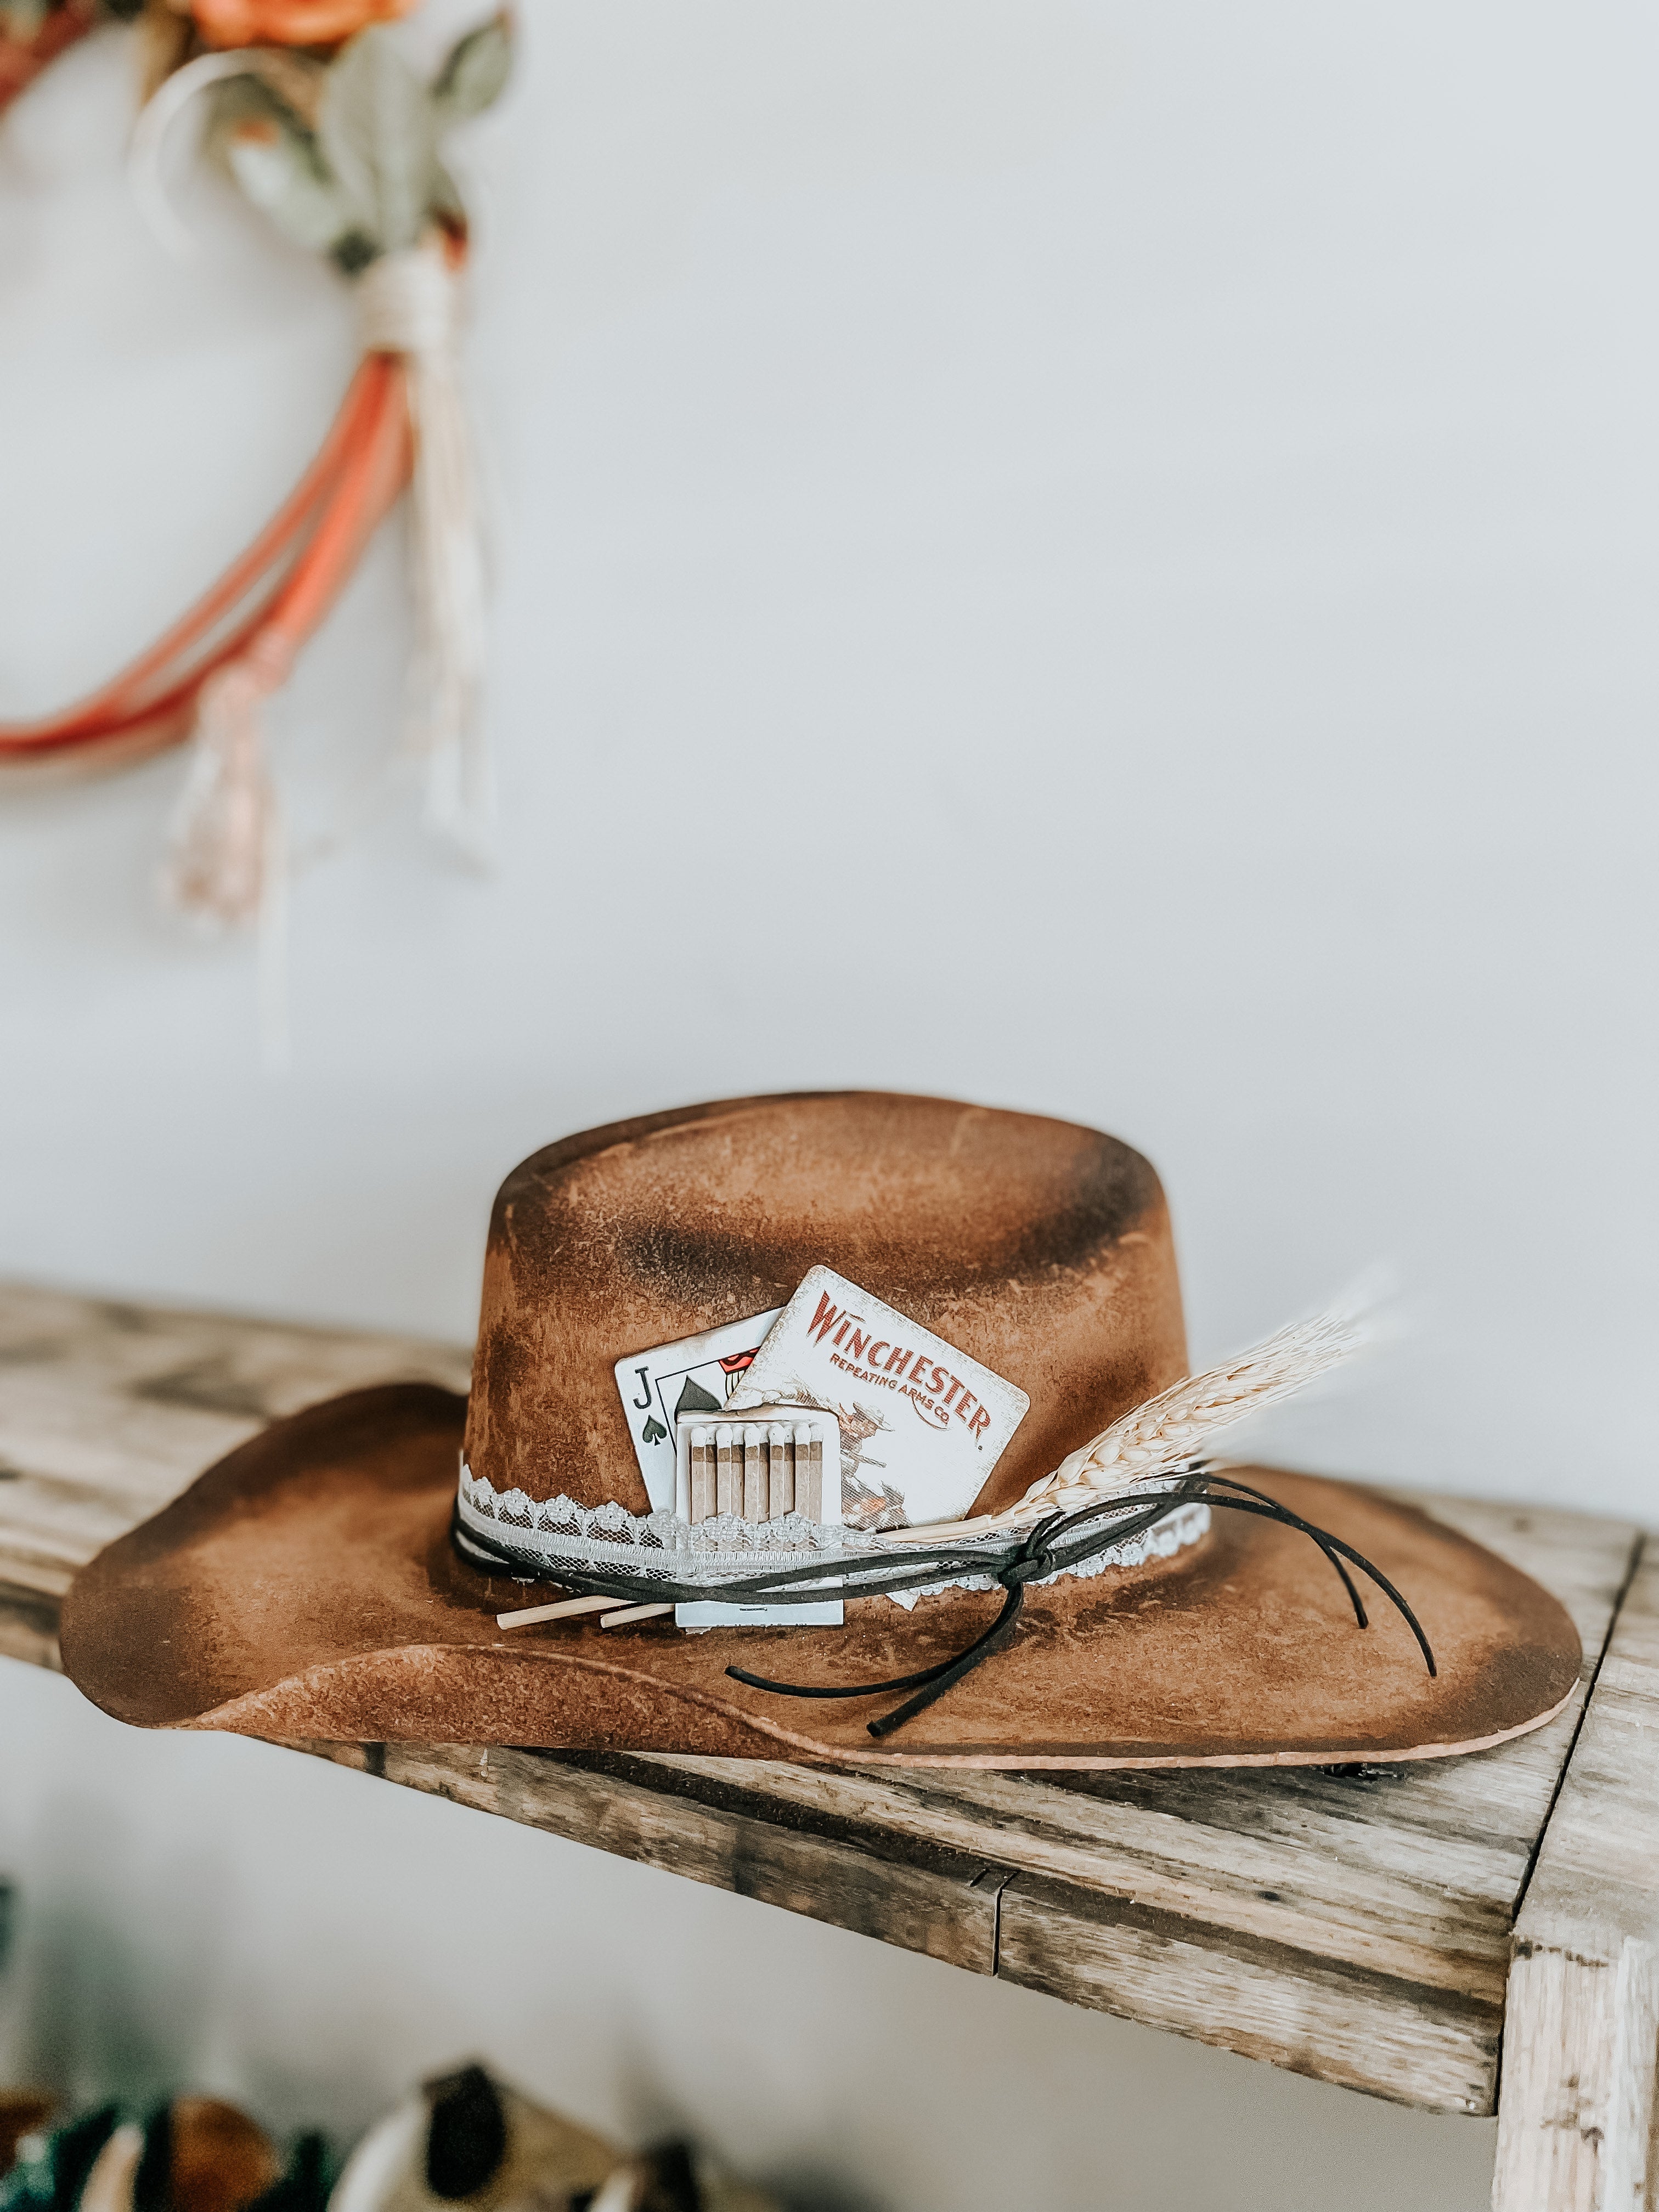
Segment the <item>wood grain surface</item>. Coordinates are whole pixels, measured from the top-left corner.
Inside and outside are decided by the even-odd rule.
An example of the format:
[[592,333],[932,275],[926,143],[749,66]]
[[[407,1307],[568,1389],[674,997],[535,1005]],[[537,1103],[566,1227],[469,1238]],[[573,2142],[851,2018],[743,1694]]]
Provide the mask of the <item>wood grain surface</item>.
[[[396,1782],[1057,1996],[1418,2106],[1470,2114],[1493,2111],[1517,1912],[1529,2020],[1572,2011],[1579,2042],[1594,2045],[1609,2005],[1656,2003],[1653,1807],[1659,1804],[1659,1568],[1635,1572],[1641,1540],[1633,1526],[1545,1509],[1417,1497],[1429,1510],[1545,1583],[1575,1615],[1598,1701],[1570,1771],[1585,1691],[1548,1727],[1484,1754],[1400,1768],[1068,1774],[830,1771],[774,1762],[534,1753],[462,1746],[295,1746]],[[84,1298],[23,1286],[0,1290],[0,1652],[52,1666],[57,1602],[76,1567],[264,1423],[343,1388],[406,1376],[465,1388],[469,1355],[455,1347]],[[1557,2201],[1528,2191],[1537,2163],[1628,2167],[1654,2072],[1638,2022],[1626,2052],[1581,2075],[1571,2122],[1506,2130],[1504,2154],[1517,2174],[1504,2212]],[[1547,2026],[1525,2043],[1511,2019],[1510,2069],[1562,2064]],[[1562,2203],[1641,2205],[1650,2199],[1581,2193]],[[1633,1600],[1606,1648],[1627,1583]],[[1617,1893],[1626,1920],[1595,1899]]]
[[1543,1838],[1516,1926],[1503,2062],[1504,2080],[1494,2201],[1497,2212],[1651,2212],[1659,2203],[1659,1554],[1647,1549],[1620,1609],[1577,1744]]

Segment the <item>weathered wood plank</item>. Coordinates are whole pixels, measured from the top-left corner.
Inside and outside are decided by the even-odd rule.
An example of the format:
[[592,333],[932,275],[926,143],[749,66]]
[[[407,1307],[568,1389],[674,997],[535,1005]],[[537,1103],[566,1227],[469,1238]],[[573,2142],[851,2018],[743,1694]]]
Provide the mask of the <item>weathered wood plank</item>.
[[[1577,1724],[1583,1693],[1627,1572],[1636,1536],[1629,1527],[1476,1501],[1418,1500],[1553,1586],[1576,1616],[1587,1650],[1578,1699],[1548,1728],[1486,1755],[1355,1774],[1055,1777],[1050,1784],[1074,1801],[1062,1824],[1073,1844],[1088,1832],[1080,1801],[1111,1808],[1104,1881],[1066,1867],[1069,1895],[1022,1873],[1004,1890],[1000,1972],[1118,2012],[1133,2002],[1134,2016],[1395,2100],[1443,2111],[1489,2113],[1493,2108],[1513,1915]],[[1167,1882],[1158,1847],[1164,1823],[1179,1826],[1182,1880]],[[1264,2006],[1259,1967],[1273,1958],[1274,1999]],[[1018,1869],[1027,1860],[1005,1830],[999,1850]],[[1354,1966],[1367,1970],[1364,1985],[1342,1978]],[[1406,2035],[1401,2023],[1414,2014],[1422,2032]]]
[[1516,1922],[1504,2051],[1494,2205],[1498,2212],[1645,2212],[1659,2204],[1659,1546],[1648,1545],[1616,1620],[1579,1737]]
[[[1264,1820],[1257,1834],[1205,1822],[1201,1791],[1191,1812],[1115,1802],[1055,1788],[1046,1774],[972,1777],[981,1787],[959,1789],[955,1775],[922,1771],[921,1778],[768,1765],[765,1785],[774,1802],[879,1825],[884,1832],[995,1857],[1011,1869],[1104,1900],[1121,1899],[1164,1916],[1417,1984],[1501,2000],[1510,1929],[1506,1905],[1524,1874],[1525,1847],[1393,1828],[1386,1814],[1399,1783],[1312,1773],[1261,1778]],[[715,1774],[730,1762],[663,1758],[665,1768]]]
[[1004,1978],[1325,2080],[1430,2110],[1465,2113],[1489,2112],[1503,2013],[1502,1977],[1484,1978],[1478,1995],[1459,1995],[1446,1984],[1420,1984],[1192,1917],[1018,1875],[1002,1893],[999,1972]]
[[33,1590],[0,1583],[0,1655],[53,1671],[61,1671],[57,1633],[58,1601]]
[[[1515,1912],[1572,1743],[1577,1707],[1543,1730],[1482,1756],[1397,1769],[1080,1775],[820,1771],[787,1764],[662,1757],[611,1759],[475,1748],[307,1747],[417,1789],[1088,2004],[1436,2110],[1490,2111]],[[0,1291],[0,1651],[54,1664],[56,1601],[74,1569],[110,1538],[155,1510],[261,1423],[345,1387],[407,1376],[465,1387],[467,1354],[451,1347],[21,1290]],[[1563,1512],[1437,1498],[1418,1501],[1547,1583],[1572,1610],[1592,1660],[1599,1654],[1637,1540],[1630,1527]]]
[[[1577,1705],[1543,1731],[1476,1759],[1350,1772],[1057,1775],[832,1773],[779,1765],[767,1782],[777,1800],[857,1818],[998,1859],[1017,1873],[1003,1894],[1000,1973],[1064,1996],[1258,2054],[1270,2042],[1279,2062],[1437,2110],[1492,2112],[1513,1913],[1577,1724]],[[1431,1508],[1553,1583],[1576,1615],[1592,1665],[1626,1571],[1635,1533],[1626,1526],[1481,1502],[1429,1500]],[[1278,2028],[1262,2026],[1261,1960],[1273,1960]],[[1207,1993],[1202,2016],[1189,2025],[1188,1990],[1200,1983]],[[665,1759],[678,1771],[714,1772],[726,1762]],[[1403,2036],[1399,2022],[1412,2016],[1428,2023],[1421,2035]]]
[[895,1944],[988,1976],[996,1969],[997,1899],[1006,1872],[972,1856],[929,1846],[921,1849],[844,1820],[782,1822],[766,1789],[749,1786],[744,1761],[720,1762],[737,1776],[686,1779],[671,1787],[643,1761],[474,1747],[343,1746],[319,1743],[291,1746],[381,1776],[387,1780]]
[[0,1285],[0,1583],[48,1599],[60,1598],[75,1571],[106,1544],[167,1504],[209,1465],[272,1419],[343,1389],[392,1379],[429,1379],[464,1391],[471,1359],[465,1349],[390,1336],[321,1329],[85,1298],[26,1286]]

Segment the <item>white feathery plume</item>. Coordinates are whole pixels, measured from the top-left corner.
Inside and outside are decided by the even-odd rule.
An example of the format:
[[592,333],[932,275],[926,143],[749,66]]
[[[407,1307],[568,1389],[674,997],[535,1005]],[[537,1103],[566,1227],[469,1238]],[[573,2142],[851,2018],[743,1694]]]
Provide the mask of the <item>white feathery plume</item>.
[[941,1541],[956,1535],[1017,1527],[1057,1512],[1076,1512],[1129,1486],[1174,1471],[1200,1454],[1217,1432],[1298,1392],[1352,1354],[1372,1334],[1361,1309],[1345,1304],[1284,1328],[1255,1346],[1220,1365],[1176,1383],[1125,1414],[1028,1490],[1018,1504],[998,1514],[884,1533],[891,1542]]

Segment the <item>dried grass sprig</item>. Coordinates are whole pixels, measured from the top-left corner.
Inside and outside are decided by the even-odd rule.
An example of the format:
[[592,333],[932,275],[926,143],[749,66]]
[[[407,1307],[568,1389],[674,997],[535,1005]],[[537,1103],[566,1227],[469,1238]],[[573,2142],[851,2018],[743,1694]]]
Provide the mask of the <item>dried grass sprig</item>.
[[999,1514],[884,1533],[893,1542],[936,1542],[947,1534],[981,1533],[1019,1526],[1051,1514],[1074,1512],[1136,1484],[1169,1473],[1200,1455],[1215,1434],[1255,1413],[1291,1396],[1352,1354],[1370,1334],[1359,1310],[1337,1308],[1291,1324],[1222,1365],[1184,1379],[1130,1411],[1030,1487],[1020,1501]]

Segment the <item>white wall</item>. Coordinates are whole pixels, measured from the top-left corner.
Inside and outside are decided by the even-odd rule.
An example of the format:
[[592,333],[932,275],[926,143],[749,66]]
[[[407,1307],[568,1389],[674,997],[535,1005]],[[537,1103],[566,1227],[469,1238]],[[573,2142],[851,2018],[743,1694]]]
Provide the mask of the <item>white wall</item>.
[[[1176,1209],[1196,1353],[1237,1344],[1382,1256],[1418,1298],[1418,1333],[1341,1396],[1283,1421],[1279,1448],[1312,1466],[1654,1515],[1644,1367],[1655,1324],[1652,999],[1659,88],[1652,18],[1630,3],[1154,9],[1108,0],[535,2],[517,90],[467,149],[481,219],[472,366],[500,508],[493,725],[503,798],[498,872],[477,883],[425,843],[410,789],[304,878],[293,902],[294,1069],[261,1071],[248,951],[198,945],[154,909],[149,880],[179,763],[0,810],[0,1262],[9,1273],[460,1335],[470,1328],[489,1197],[517,1157],[565,1129],[682,1099],[773,1087],[875,1082],[1056,1111],[1118,1130],[1158,1162]],[[5,1670],[0,1850],[28,1895],[16,1990],[43,1989],[36,2055],[89,2084],[101,2063],[238,2085],[279,2117],[358,2124],[413,2069],[477,2045],[574,2109],[633,2126],[683,2111],[768,2171],[836,2178],[847,2202],[966,2209],[1016,2201],[1026,2171],[1061,2205],[1477,2204],[1490,2131],[1399,2114],[1052,2006],[744,1904],[241,1745],[129,1741],[49,1681]],[[0,710],[30,712],[82,689],[159,627],[277,498],[321,432],[350,359],[349,300],[207,180],[182,190],[201,252],[171,262],[124,197],[125,51],[112,36],[64,61],[0,127]],[[325,836],[396,740],[404,619],[392,544],[380,547],[273,716],[277,763],[304,836]],[[461,1868],[540,1897],[540,1924],[509,1957],[432,1926]],[[714,866],[773,853],[788,895],[772,927],[708,896]],[[711,1978],[730,2059],[706,2051]]]

